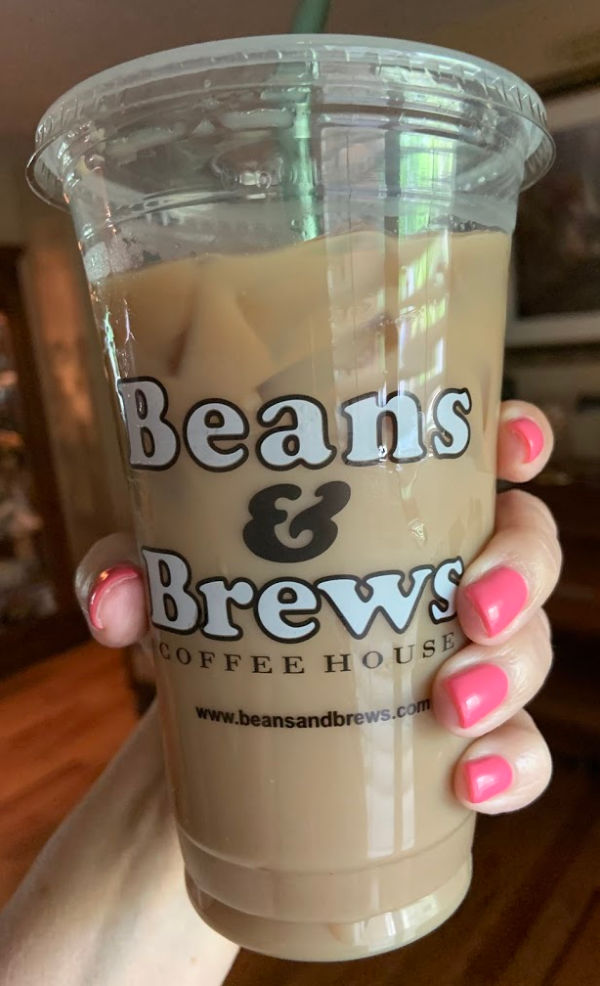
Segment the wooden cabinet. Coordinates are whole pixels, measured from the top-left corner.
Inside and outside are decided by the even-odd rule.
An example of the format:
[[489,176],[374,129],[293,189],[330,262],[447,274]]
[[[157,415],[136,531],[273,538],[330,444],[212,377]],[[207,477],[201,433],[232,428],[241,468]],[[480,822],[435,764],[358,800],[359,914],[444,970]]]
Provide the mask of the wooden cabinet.
[[47,426],[17,274],[19,249],[2,246],[0,255],[0,675],[81,641],[86,635],[86,628],[77,606],[72,589],[72,565],[56,483]]

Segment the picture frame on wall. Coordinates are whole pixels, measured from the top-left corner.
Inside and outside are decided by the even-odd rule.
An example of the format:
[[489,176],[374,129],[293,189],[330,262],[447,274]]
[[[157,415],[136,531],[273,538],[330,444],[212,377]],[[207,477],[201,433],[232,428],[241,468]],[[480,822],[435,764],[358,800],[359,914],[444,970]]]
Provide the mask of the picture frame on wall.
[[549,173],[536,185],[522,194],[514,239],[510,313],[507,329],[507,346],[512,347],[591,343],[600,343],[600,87],[571,93],[547,101],[549,127],[556,144],[556,159]]

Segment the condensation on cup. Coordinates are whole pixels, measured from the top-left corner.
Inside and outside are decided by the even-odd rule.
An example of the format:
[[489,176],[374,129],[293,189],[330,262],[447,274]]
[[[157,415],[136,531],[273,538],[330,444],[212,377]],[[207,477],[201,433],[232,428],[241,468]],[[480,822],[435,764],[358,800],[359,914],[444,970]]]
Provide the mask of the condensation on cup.
[[29,179],[47,200],[67,203],[75,224],[120,421],[148,595],[167,766],[190,898],[201,917],[225,936],[253,950],[292,959],[333,960],[367,956],[403,945],[431,931],[455,911],[469,887],[474,816],[453,798],[451,772],[466,743],[437,725],[430,702],[432,680],[441,663],[465,643],[454,611],[456,587],[465,568],[491,535],[494,511],[496,441],[510,244],[519,190],[543,174],[553,158],[542,106],[534,91],[509,72],[460,53],[411,43],[358,37],[299,36],[237,39],[152,55],[92,77],[57,101],[38,127]]

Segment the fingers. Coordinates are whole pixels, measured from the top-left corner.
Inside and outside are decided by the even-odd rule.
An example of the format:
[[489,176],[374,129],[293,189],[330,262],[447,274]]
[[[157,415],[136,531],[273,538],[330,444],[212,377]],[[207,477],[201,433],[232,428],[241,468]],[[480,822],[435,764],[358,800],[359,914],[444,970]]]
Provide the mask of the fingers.
[[504,402],[501,407],[498,437],[497,470],[499,478],[512,482],[521,483],[531,480],[545,467],[551,454],[553,446],[553,436],[551,427],[545,415],[534,405],[517,400]]
[[466,806],[484,814],[496,814],[519,809],[531,803],[544,791],[550,781],[552,770],[551,756],[546,744],[530,716],[522,710],[505,724],[473,742],[458,763],[454,773],[454,789],[456,797]]
[[529,621],[536,610],[543,605],[555,587],[559,576],[562,556],[556,533],[556,526],[550,513],[542,502],[524,491],[511,490],[497,497],[496,532],[482,551],[465,572],[457,593],[457,612],[465,634],[479,644],[502,643]]
[[552,653],[548,621],[543,611],[539,611],[525,626],[502,645],[469,645],[445,662],[436,676],[432,693],[434,714],[441,724],[457,735],[478,737],[498,727],[513,717],[540,689],[551,667]]
[[115,534],[102,539],[93,546],[78,567],[75,580],[75,591],[91,633],[98,642],[111,647],[126,647],[141,639],[147,629],[146,603],[143,582],[133,538],[123,534]]

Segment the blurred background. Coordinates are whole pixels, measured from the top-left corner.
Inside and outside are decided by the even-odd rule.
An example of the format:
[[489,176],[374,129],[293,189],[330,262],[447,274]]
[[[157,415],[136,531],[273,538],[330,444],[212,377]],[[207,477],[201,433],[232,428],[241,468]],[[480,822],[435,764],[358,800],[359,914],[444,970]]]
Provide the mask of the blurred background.
[[[105,652],[90,643],[71,588],[75,564],[98,537],[129,526],[129,513],[116,436],[83,274],[69,217],[35,199],[23,177],[37,121],[50,102],[78,81],[111,65],[161,49],[224,37],[286,32],[292,19],[293,0],[191,4],[186,0],[88,3],[83,0],[58,0],[47,9],[33,0],[0,0],[2,51],[0,62],[0,671],[0,747],[8,766],[0,787],[0,903],[8,897],[45,840],[119,745],[152,694],[142,653]],[[561,582],[549,605],[556,641],[556,672],[533,707],[570,779],[578,806],[597,788],[595,773],[600,756],[598,702],[600,675],[600,119],[600,8],[595,0],[574,0],[568,11],[561,0],[432,0],[427,4],[389,0],[337,0],[327,23],[331,32],[405,38],[458,48],[499,63],[529,81],[546,98],[559,156],[553,172],[522,199],[514,252],[504,383],[505,396],[534,400],[545,408],[557,432],[556,452],[545,472],[532,487],[556,512],[566,561]],[[481,979],[476,955],[465,961],[454,982],[584,984],[587,957],[600,942],[600,890],[591,886],[567,917],[559,944],[551,950],[538,909],[527,917],[547,952],[545,962],[525,979],[508,965]],[[264,965],[262,980],[248,957],[232,973],[231,982],[270,982]],[[373,983],[409,967],[373,963]],[[511,839],[536,831],[534,808],[524,829],[510,828]],[[531,889],[541,861],[531,856]],[[600,850],[596,829],[586,851]],[[480,853],[498,851],[491,837]],[[565,876],[555,870],[554,894]],[[277,982],[287,982],[284,972],[280,963]],[[551,842],[555,856],[563,843]]]

